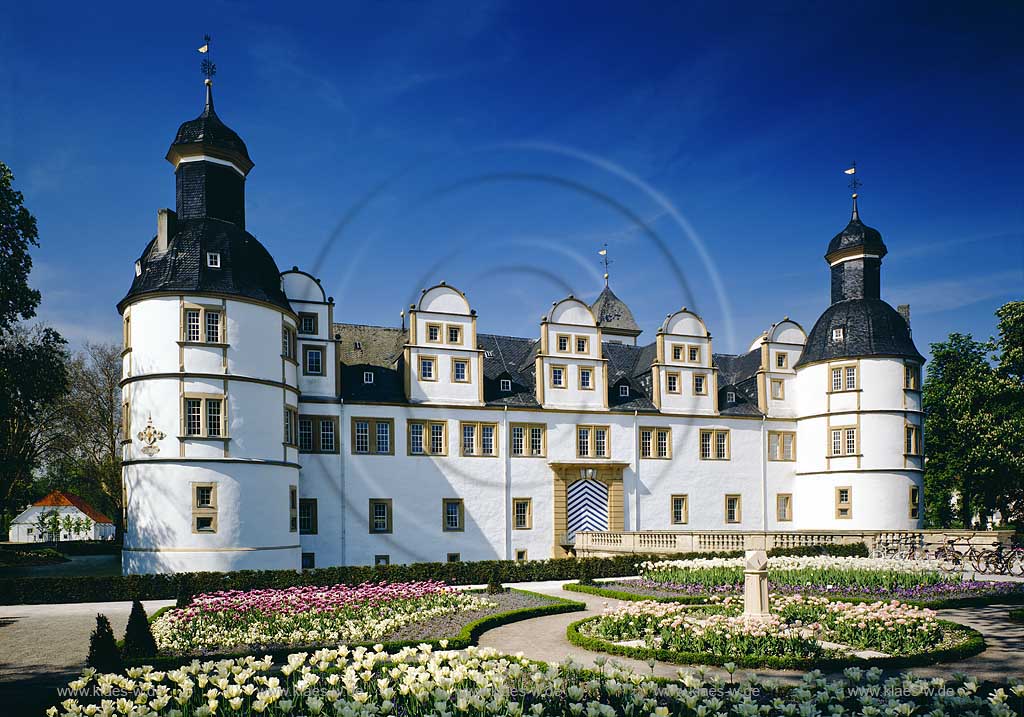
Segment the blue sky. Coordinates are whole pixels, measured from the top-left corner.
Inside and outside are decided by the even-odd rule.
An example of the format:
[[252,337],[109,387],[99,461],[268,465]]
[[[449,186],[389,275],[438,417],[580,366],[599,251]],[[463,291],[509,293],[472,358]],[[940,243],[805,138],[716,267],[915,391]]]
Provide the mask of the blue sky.
[[0,157],[11,166],[41,229],[33,281],[45,298],[39,315],[76,343],[119,338],[116,304],[131,283],[133,262],[155,231],[156,210],[174,203],[173,168],[162,159],[178,125],[201,112],[203,91],[197,49],[206,31],[214,37],[217,113],[245,139],[256,165],[248,180],[248,228],[271,250],[282,270],[296,264],[321,276],[342,321],[393,325],[421,288],[443,278],[467,292],[483,331],[535,337],[542,312],[569,291],[591,300],[602,287],[597,250],[608,241],[613,289],[632,307],[648,341],[663,317],[685,303],[703,313],[719,351],[742,351],[766,326],[788,314],[809,329],[829,301],[825,246],[849,219],[849,191],[842,170],[855,158],[860,168],[862,218],[882,232],[890,252],[883,265],[883,299],[912,305],[914,336],[921,351],[953,331],[993,334],[995,307],[1024,295],[1024,149],[1020,130],[1024,106],[1024,6],[1018,3],[622,3],[380,2],[282,6],[209,1],[184,10],[180,4],[19,4],[8,9],[0,35]]

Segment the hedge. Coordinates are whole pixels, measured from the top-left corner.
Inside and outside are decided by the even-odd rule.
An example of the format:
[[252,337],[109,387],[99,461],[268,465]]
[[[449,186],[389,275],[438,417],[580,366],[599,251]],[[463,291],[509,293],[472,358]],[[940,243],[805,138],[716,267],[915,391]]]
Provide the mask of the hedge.
[[962,638],[957,644],[936,650],[908,655],[866,659],[856,657],[819,659],[775,656],[721,655],[710,653],[686,653],[669,650],[643,647],[629,647],[582,634],[578,629],[585,624],[601,618],[597,616],[572,623],[567,627],[567,637],[570,643],[584,649],[643,660],[656,660],[673,664],[722,665],[731,662],[743,668],[757,668],[837,671],[850,666],[876,666],[882,668],[907,668],[961,660],[982,652],[986,647],[983,636],[978,631],[960,624],[942,620],[938,621],[946,631]]
[[[350,648],[362,646],[370,648],[376,644],[382,644],[385,652],[396,652],[402,648],[428,644],[437,649],[441,649],[440,641],[447,639],[447,644],[443,649],[463,649],[476,644],[483,633],[499,626],[527,619],[549,615],[586,610],[584,603],[518,589],[511,589],[524,594],[549,600],[549,604],[518,609],[483,617],[464,626],[458,634],[445,638],[369,643],[345,643]],[[157,669],[171,669],[186,664],[197,658],[203,661],[241,658],[255,653],[251,652],[194,655],[162,656],[125,660],[125,666],[151,665]],[[310,652],[321,649],[326,645],[294,646],[272,650],[257,650],[260,656],[269,655],[276,661],[283,661],[291,654],[299,652]],[[150,622],[154,621],[170,607],[156,611],[150,618]]]
[[[454,563],[422,563],[382,566],[334,566],[299,572],[290,570],[182,573],[111,576],[63,576],[0,578],[0,604],[43,604],[165,599],[176,599],[182,593],[192,595],[223,590],[242,590],[291,587],[305,585],[359,584],[365,582],[402,582],[433,579],[452,585],[487,584],[495,573],[501,582],[515,582],[580,579],[582,572],[591,578],[620,577],[636,574],[636,563],[656,556],[625,555],[608,558],[574,558],[519,562],[498,560]],[[735,556],[739,553],[715,554]]]
[[1024,609],[1018,609],[1009,611],[1008,616],[1010,620],[1017,622],[1024,623]]
[[0,550],[27,552],[51,550],[55,550],[64,555],[80,556],[95,555],[115,555],[120,553],[122,549],[122,544],[112,541],[61,540],[63,541],[51,542],[47,541],[34,543],[12,543],[0,544]]

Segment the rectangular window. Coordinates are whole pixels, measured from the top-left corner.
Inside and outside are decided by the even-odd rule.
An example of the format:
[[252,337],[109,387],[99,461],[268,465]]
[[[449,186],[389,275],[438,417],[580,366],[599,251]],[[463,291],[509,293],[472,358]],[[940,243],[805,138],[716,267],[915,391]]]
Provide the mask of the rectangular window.
[[312,419],[300,417],[298,424],[298,446],[300,451],[309,452],[313,452],[313,434]]
[[835,515],[836,519],[852,519],[852,487],[837,487],[835,490]]
[[295,359],[295,333],[288,326],[282,326],[282,341],[281,354],[282,358],[291,359]]
[[436,370],[436,358],[421,356],[419,359],[419,378],[423,381],[437,381]]
[[220,253],[216,252],[207,252],[207,266],[210,268],[221,268],[221,257]]
[[214,489],[213,485],[197,485],[195,488],[195,508],[214,508],[213,493]]
[[524,530],[532,528],[532,498],[513,498],[513,528],[517,530]]
[[517,549],[516,552],[516,558],[515,558],[517,562],[524,562],[528,560],[528,551],[525,549]]
[[130,439],[131,435],[131,421],[130,402],[126,400],[122,405],[121,427],[122,439]]
[[315,556],[315,552],[301,552],[301,568],[304,570],[308,570],[315,569],[316,565]]
[[201,311],[197,309],[189,309],[185,311],[185,341],[192,342],[199,342],[201,338],[200,327],[200,319]]
[[837,327],[832,329],[832,341],[837,342],[844,340],[844,331],[843,327]]
[[845,368],[845,386],[846,390],[855,390],[857,387],[857,370],[855,366],[849,366]]
[[556,336],[556,350],[560,353],[565,353],[569,352],[569,346],[570,336],[560,334]]
[[305,375],[323,375],[323,347],[304,346],[303,350],[304,354],[303,369]]
[[700,433],[700,458],[703,460],[729,460],[730,456],[729,449],[729,429],[721,430],[702,430]]
[[293,409],[286,407],[283,413],[283,443],[292,446],[297,446],[297,424],[298,420],[297,412]]
[[318,334],[318,315],[315,313],[307,312],[299,313],[299,333],[307,335],[314,335]]
[[462,499],[446,498],[442,500],[443,522],[443,530],[446,532],[464,531],[464,504]]
[[609,458],[608,441],[609,426],[577,426],[577,457],[602,458]]
[[202,435],[202,399],[185,399],[186,411],[186,435],[191,436],[195,436]]
[[453,381],[463,383],[468,382],[469,364],[468,360],[460,359],[452,359],[452,365]]
[[390,556],[387,554],[378,554],[374,556],[374,566],[386,566],[390,565]]
[[205,399],[207,435],[211,437],[218,437],[222,435],[222,401],[219,399]]
[[457,563],[461,561],[461,554],[457,552],[450,552],[446,554],[446,561],[449,563]]
[[688,496],[684,494],[682,495],[671,495],[671,523],[674,525],[683,525],[688,523]]
[[213,516],[195,516],[195,532],[200,533],[212,533],[216,532],[215,524],[215,520]]
[[289,486],[289,532],[298,532],[298,491],[297,486]]
[[123,321],[123,348],[127,349],[131,347],[131,330],[130,315],[126,314]]
[[317,534],[318,530],[317,519],[317,499],[300,499],[299,504],[299,534]]
[[684,347],[680,345],[672,345],[672,360],[678,362],[682,362],[683,351]]
[[525,442],[524,437],[525,431],[523,425],[513,425],[511,428],[511,454],[514,456],[520,456],[524,455]]
[[700,346],[688,346],[688,361],[691,363],[700,363]]
[[512,456],[543,456],[545,452],[545,426],[541,424],[511,424]]
[[782,522],[787,522],[792,521],[792,494],[785,493],[781,493],[776,496],[777,512],[777,521]]
[[641,429],[640,434],[640,454],[642,458],[648,458],[652,457],[653,431],[652,429]]
[[421,455],[425,454],[424,437],[424,424],[421,422],[410,422],[408,424],[408,450],[411,455]]
[[432,323],[427,323],[427,343],[441,343],[441,334],[442,328],[440,324]]
[[577,336],[575,339],[575,345],[576,343],[575,352],[578,354],[585,354],[589,353],[589,337],[581,336]]
[[831,371],[831,391],[837,392],[842,390],[842,368],[833,368]]
[[221,316],[220,312],[212,311],[205,311],[205,324],[206,342],[211,343],[221,343]]
[[830,457],[837,457],[847,455],[857,455],[857,431],[856,427],[835,427],[830,429]]
[[729,524],[736,524],[740,523],[742,519],[741,506],[741,496],[734,494],[725,495],[725,522]]
[[387,418],[352,418],[352,440],[353,452],[359,454],[393,454],[393,419]]
[[462,456],[493,456],[497,455],[495,439],[496,431],[496,424],[490,423],[462,422],[461,426],[462,444]]
[[541,456],[545,455],[545,439],[546,429],[542,426],[530,426],[530,455],[535,456]]
[[905,428],[905,453],[909,455],[920,455],[919,427],[913,425],[907,425]]
[[512,383],[510,379],[500,379],[500,390],[503,392],[510,392],[512,389]]
[[695,395],[707,395],[707,377],[703,374],[694,374],[693,379],[693,390]]
[[788,367],[788,352],[776,352],[776,368],[783,369]]
[[918,390],[920,387],[920,370],[918,366],[911,364],[905,364],[905,388],[909,390]]
[[566,388],[565,377],[565,373],[566,369],[565,366],[550,366],[551,382],[551,386],[554,388]]
[[369,499],[369,533],[379,533],[384,534],[393,532],[392,507],[392,499]]
[[640,432],[640,452],[641,458],[670,458],[671,453],[670,449],[671,443],[671,429],[667,428],[645,427],[641,427]]
[[363,384],[374,384],[374,373],[371,371],[363,371]]
[[334,420],[327,418],[319,420],[320,433],[319,434],[319,450],[323,453],[332,453],[337,451],[336,438],[336,429]]
[[795,452],[795,447],[796,433],[788,431],[768,431],[768,459],[772,461],[793,461],[796,459]]
[[443,455],[447,454],[446,422],[442,423],[430,423],[430,434],[431,438],[430,445],[432,455]]
[[785,398],[784,385],[784,379],[771,379],[771,395],[774,400],[782,400]]
[[462,344],[462,327],[455,325],[449,325],[447,328],[447,344]]
[[619,397],[624,398],[629,397],[630,393],[630,388],[627,384],[623,384],[619,386]]
[[681,393],[680,382],[680,374],[676,372],[666,372],[666,391],[669,393]]
[[917,520],[920,516],[920,488],[917,486],[911,486],[909,492],[909,518]]
[[579,372],[579,388],[582,390],[590,390],[593,388],[592,375],[592,369],[580,367]]
[[856,434],[856,428],[848,428],[846,431],[845,439],[846,437],[846,454],[850,455],[854,455],[857,453]]

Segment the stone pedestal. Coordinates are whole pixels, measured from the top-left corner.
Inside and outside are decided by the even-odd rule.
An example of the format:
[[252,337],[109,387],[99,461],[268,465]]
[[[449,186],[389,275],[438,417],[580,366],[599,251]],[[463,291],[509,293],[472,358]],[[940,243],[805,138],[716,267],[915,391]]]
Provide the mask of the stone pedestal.
[[767,573],[767,556],[765,550],[747,550],[746,555],[744,572],[745,576],[744,587],[744,617],[758,619],[765,617],[769,614],[769,603]]

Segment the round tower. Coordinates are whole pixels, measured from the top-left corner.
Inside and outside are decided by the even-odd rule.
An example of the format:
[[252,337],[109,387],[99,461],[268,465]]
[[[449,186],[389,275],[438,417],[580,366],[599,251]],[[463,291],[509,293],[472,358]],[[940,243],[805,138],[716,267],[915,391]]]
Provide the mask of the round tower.
[[911,337],[908,311],[905,317],[880,298],[881,260],[888,251],[879,232],[861,222],[855,193],[850,223],[829,244],[825,258],[831,269],[831,304],[814,324],[796,368],[798,387],[797,473],[794,491],[800,502],[794,507],[795,529],[903,530],[919,527],[922,510],[923,418],[920,389],[922,358]]
[[296,442],[298,396],[295,353],[296,317],[282,291],[279,271],[269,252],[245,229],[245,180],[254,165],[241,138],[221,121],[214,109],[211,80],[206,81],[206,105],[200,116],[181,125],[165,158],[175,167],[177,208],[158,211],[157,232],[135,264],[132,287],[118,305],[124,324],[123,390],[125,535],[123,573],[300,568],[300,553],[297,520],[299,470]]

